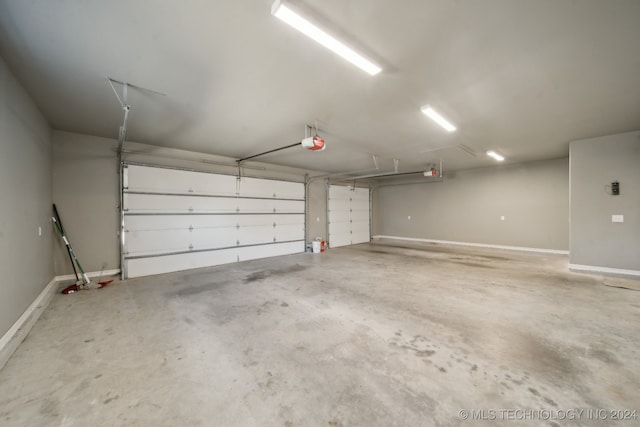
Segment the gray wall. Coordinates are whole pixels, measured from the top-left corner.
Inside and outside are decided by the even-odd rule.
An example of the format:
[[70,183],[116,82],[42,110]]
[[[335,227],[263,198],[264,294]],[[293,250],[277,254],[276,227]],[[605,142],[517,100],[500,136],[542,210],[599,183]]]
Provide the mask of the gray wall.
[[[53,232],[51,218],[51,132],[49,126],[29,96],[9,70],[0,57],[0,264],[0,336],[7,332],[54,276],[51,255]],[[42,235],[37,231],[40,226]]]
[[[88,272],[119,268],[118,236],[119,202],[118,190],[119,180],[116,151],[117,141],[98,137],[58,131],[53,131],[53,198],[65,227],[65,231],[84,270]],[[74,273],[63,242],[59,238],[54,244],[54,266],[57,275]]]
[[569,177],[568,158],[516,164],[509,164],[493,167],[446,173],[442,182],[397,186],[382,187],[374,191],[373,234],[472,243],[559,250],[569,250]]
[[308,211],[309,213],[307,217],[307,241],[312,241],[319,237],[327,241],[326,224],[327,219],[326,214],[326,179],[318,179],[311,181],[308,192]]
[[[64,222],[65,230],[86,272],[90,272],[120,268],[118,231],[119,223],[119,182],[116,140],[60,131],[53,131],[54,158],[53,167],[54,182],[52,195]],[[237,170],[233,159],[182,150],[156,147],[132,142],[126,142],[124,161],[146,163],[220,173],[235,174]],[[323,179],[311,184],[309,195],[309,229],[312,237],[323,236],[326,225],[326,199]],[[297,169],[252,162],[248,162],[242,173],[249,176],[300,181],[304,181],[306,171]],[[63,245],[57,241],[54,245],[55,270],[58,275],[73,273]]]
[[[571,228],[571,245],[570,264],[640,271],[640,131],[570,142]],[[608,187],[612,181],[620,181],[620,196],[612,196]],[[624,223],[612,223],[611,218],[612,214],[624,214]]]

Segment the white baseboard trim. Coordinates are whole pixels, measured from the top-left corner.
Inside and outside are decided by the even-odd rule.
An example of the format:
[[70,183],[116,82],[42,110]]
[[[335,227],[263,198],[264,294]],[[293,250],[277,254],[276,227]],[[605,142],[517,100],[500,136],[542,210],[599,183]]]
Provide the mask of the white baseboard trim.
[[7,332],[0,339],[0,370],[4,366],[23,340],[24,340],[42,313],[46,309],[58,288],[58,282],[54,277],[46,286],[27,309]]
[[554,254],[566,255],[570,254],[568,250],[561,250],[538,248],[534,248],[514,246],[510,246],[486,244],[451,241],[428,239],[403,237],[382,235],[377,235],[372,237],[374,239],[390,239],[399,240],[420,242],[462,246],[477,247],[508,250],[530,252]]
[[[110,269],[112,270],[107,270],[95,272],[90,272],[86,273],[89,278],[93,278],[102,276],[106,277],[115,275],[120,273],[121,269]],[[60,281],[71,280],[76,279],[76,276],[72,274],[66,275],[56,276],[53,280]]]
[[594,272],[599,273],[614,274],[632,276],[636,276],[640,277],[640,271],[636,270],[619,269],[615,268],[604,267],[585,265],[573,264],[569,264],[568,266],[570,270],[581,271]]
[[[55,276],[45,287],[32,303],[14,324],[0,339],[0,370],[1,370],[21,343],[26,337],[40,316],[48,306],[54,295],[58,290],[58,284],[63,281],[76,279],[76,275],[64,275],[60,276]],[[120,269],[107,270],[87,273],[88,277],[111,276],[120,273]]]

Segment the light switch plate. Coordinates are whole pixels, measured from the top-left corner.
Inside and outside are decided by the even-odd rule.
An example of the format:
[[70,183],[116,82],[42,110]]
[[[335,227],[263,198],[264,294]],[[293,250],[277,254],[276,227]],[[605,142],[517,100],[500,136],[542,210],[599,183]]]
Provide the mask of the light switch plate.
[[624,221],[624,215],[617,214],[612,215],[611,220],[613,223],[623,223]]

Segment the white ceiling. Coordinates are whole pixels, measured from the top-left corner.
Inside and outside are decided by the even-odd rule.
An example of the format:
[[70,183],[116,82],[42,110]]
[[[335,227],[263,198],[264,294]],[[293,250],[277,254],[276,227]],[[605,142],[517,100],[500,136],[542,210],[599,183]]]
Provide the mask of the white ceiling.
[[[382,65],[384,70],[376,76],[368,75],[270,15],[272,0],[50,0],[44,1],[0,0],[0,53],[56,129],[116,138],[123,114],[106,76],[167,94],[163,96],[129,90],[128,140],[238,158],[297,142],[304,136],[304,124],[317,122],[328,147],[324,152],[290,149],[259,158],[265,162],[332,172],[372,168],[372,153],[378,156],[382,172],[393,169],[393,158],[399,158],[400,171],[416,170],[442,158],[446,168],[457,169],[493,165],[483,152],[490,148],[504,154],[510,163],[566,156],[570,140],[640,129],[640,1],[634,0],[289,0],[308,17]],[[448,135],[418,110],[428,102],[458,126],[458,131]],[[480,154],[476,158],[457,147],[462,143]]]

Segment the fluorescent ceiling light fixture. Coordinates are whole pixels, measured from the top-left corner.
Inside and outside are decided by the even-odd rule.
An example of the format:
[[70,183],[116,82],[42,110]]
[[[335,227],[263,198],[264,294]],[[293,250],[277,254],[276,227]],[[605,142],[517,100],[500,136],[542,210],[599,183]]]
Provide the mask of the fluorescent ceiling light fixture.
[[377,65],[368,60],[347,46],[302,17],[283,4],[280,0],[276,0],[272,7],[272,14],[278,18],[345,59],[365,71],[371,75],[377,75],[382,69]]
[[504,156],[501,155],[492,150],[490,150],[486,152],[487,155],[491,157],[497,161],[502,161],[505,159]]
[[421,107],[421,111],[430,118],[442,127],[449,132],[452,132],[456,130],[456,127],[447,120],[437,112],[433,108],[428,105]]

